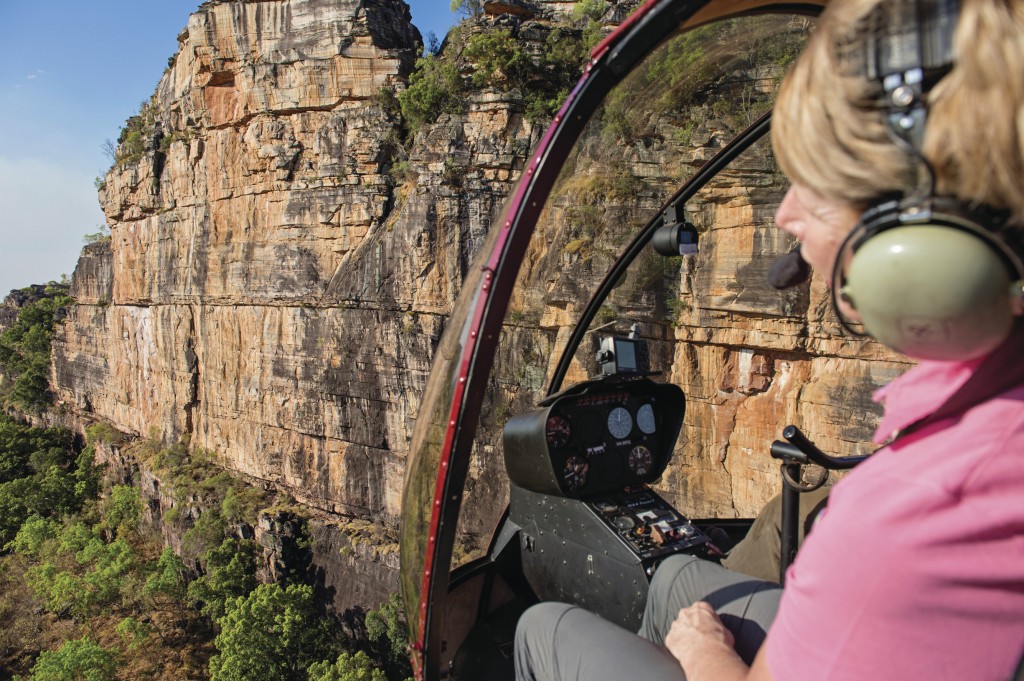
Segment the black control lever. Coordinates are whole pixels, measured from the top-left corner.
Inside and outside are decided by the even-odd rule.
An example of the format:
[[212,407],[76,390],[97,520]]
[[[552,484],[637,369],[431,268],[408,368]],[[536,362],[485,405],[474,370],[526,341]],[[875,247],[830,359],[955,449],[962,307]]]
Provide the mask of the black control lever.
[[[843,470],[850,469],[867,459],[869,455],[864,455],[844,457],[833,457],[826,454],[818,448],[794,425],[789,425],[783,431],[782,435],[788,441],[811,462],[829,470]],[[775,445],[780,443],[772,443],[772,455],[775,456]]]
[[[782,461],[782,475],[785,482],[782,492],[780,564],[779,584],[784,584],[786,571],[796,556],[799,524],[799,494],[817,489],[827,480],[828,471],[850,469],[866,459],[868,455],[844,457],[834,457],[827,455],[818,448],[795,425],[789,425],[783,431],[782,435],[789,443],[775,440],[770,447],[771,456]],[[815,483],[804,483],[801,478],[802,465],[816,464],[824,469],[822,477]]]

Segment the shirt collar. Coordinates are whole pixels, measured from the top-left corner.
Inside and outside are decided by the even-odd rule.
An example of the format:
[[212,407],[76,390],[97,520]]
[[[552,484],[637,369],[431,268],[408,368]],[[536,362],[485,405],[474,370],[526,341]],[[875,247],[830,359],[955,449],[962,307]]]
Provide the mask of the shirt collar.
[[[885,413],[874,435],[874,441],[880,444],[890,440],[901,431],[938,411],[974,376],[975,381],[954,404],[963,409],[996,395],[1013,386],[1024,383],[1024,361],[1021,361],[1020,350],[1024,345],[1024,320],[1018,320],[1006,341],[988,355],[968,361],[923,361],[888,385],[875,392],[872,399],[885,405]],[[946,410],[952,410],[953,405],[949,405]]]
[[881,444],[892,439],[902,430],[933,413],[966,383],[983,359],[977,359],[965,362],[935,361],[923,361],[889,384],[873,393],[873,401],[884,404],[885,410],[883,417],[876,430],[873,439],[875,443]]

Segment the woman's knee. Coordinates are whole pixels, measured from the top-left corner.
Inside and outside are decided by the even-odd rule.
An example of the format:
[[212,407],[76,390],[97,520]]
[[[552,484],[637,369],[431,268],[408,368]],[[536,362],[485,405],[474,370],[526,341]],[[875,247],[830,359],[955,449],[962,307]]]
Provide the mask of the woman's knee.
[[576,606],[555,602],[542,602],[527,609],[519,619],[516,630],[516,647],[523,645],[532,647],[540,643],[552,643],[559,622],[567,612]]
[[559,624],[566,614],[575,607],[564,603],[544,602],[528,608],[517,622],[514,647],[516,679],[520,681],[533,681],[537,679],[551,679],[557,677],[555,662],[557,644],[556,637]]
[[649,587],[648,602],[655,600],[663,602],[668,598],[668,594],[678,586],[679,575],[701,560],[691,555],[677,554],[666,559],[657,567]]

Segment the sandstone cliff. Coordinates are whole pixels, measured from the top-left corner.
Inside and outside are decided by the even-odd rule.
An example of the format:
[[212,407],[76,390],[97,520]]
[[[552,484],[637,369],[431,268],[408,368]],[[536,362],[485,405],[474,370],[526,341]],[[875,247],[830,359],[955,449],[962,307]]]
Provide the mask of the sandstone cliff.
[[[468,95],[463,114],[444,114],[409,137],[389,95],[406,87],[420,40],[402,0],[211,0],[198,9],[179,38],[179,49],[151,100],[130,124],[100,195],[112,238],[85,248],[71,283],[76,301],[54,342],[54,380],[60,399],[83,418],[107,421],[122,431],[173,442],[188,434],[191,446],[212,451],[224,467],[289,493],[318,512],[314,553],[329,569],[328,582],[354,584],[337,604],[372,604],[394,585],[397,555],[363,548],[341,559],[342,522],[365,517],[389,529],[398,525],[405,458],[433,352],[471,261],[545,125],[526,116],[523,92],[488,87]],[[659,327],[672,376],[690,395],[684,454],[664,482],[681,508],[697,513],[751,514],[779,483],[765,446],[786,422],[797,421],[826,448],[845,454],[861,445],[876,413],[863,396],[899,371],[897,362],[868,363],[825,322],[823,291],[815,287],[791,300],[759,293],[761,271],[745,269],[753,255],[770,255],[789,246],[764,234],[766,206],[779,199],[777,184],[753,194],[732,191],[728,181],[704,202],[708,226],[716,211],[739,215],[743,230],[724,230],[711,263],[676,270],[672,291],[693,296],[672,327]],[[564,274],[543,300],[521,301],[513,312],[473,474],[472,495],[505,496],[495,438],[502,414],[530,403],[583,303],[579,298],[603,273],[585,252],[568,250],[573,234],[552,232],[552,250],[535,258],[564,258]],[[649,184],[667,187],[713,152],[718,138],[709,122],[687,147],[635,145],[634,171]],[[569,16],[574,3],[492,3],[469,31],[509,29],[524,43],[543,44],[554,23]],[[494,502],[465,529],[478,537],[488,533]],[[621,21],[632,2],[611,3],[603,22]],[[651,192],[629,210],[657,208]]]

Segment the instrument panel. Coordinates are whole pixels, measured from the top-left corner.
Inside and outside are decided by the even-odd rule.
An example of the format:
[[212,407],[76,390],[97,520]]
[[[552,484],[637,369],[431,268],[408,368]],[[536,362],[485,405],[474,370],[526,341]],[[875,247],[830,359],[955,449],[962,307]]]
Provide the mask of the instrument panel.
[[685,402],[682,392],[676,386],[655,383],[646,378],[629,380],[595,380],[577,386],[551,400],[545,408],[514,417],[505,428],[505,450],[506,466],[513,481],[528,489],[575,498],[580,498],[655,480],[666,467],[682,423]]
[[649,560],[699,546],[705,546],[710,540],[686,518],[651,490],[644,486],[628,487],[618,493],[593,500],[588,504],[611,531],[629,546],[640,559]]

